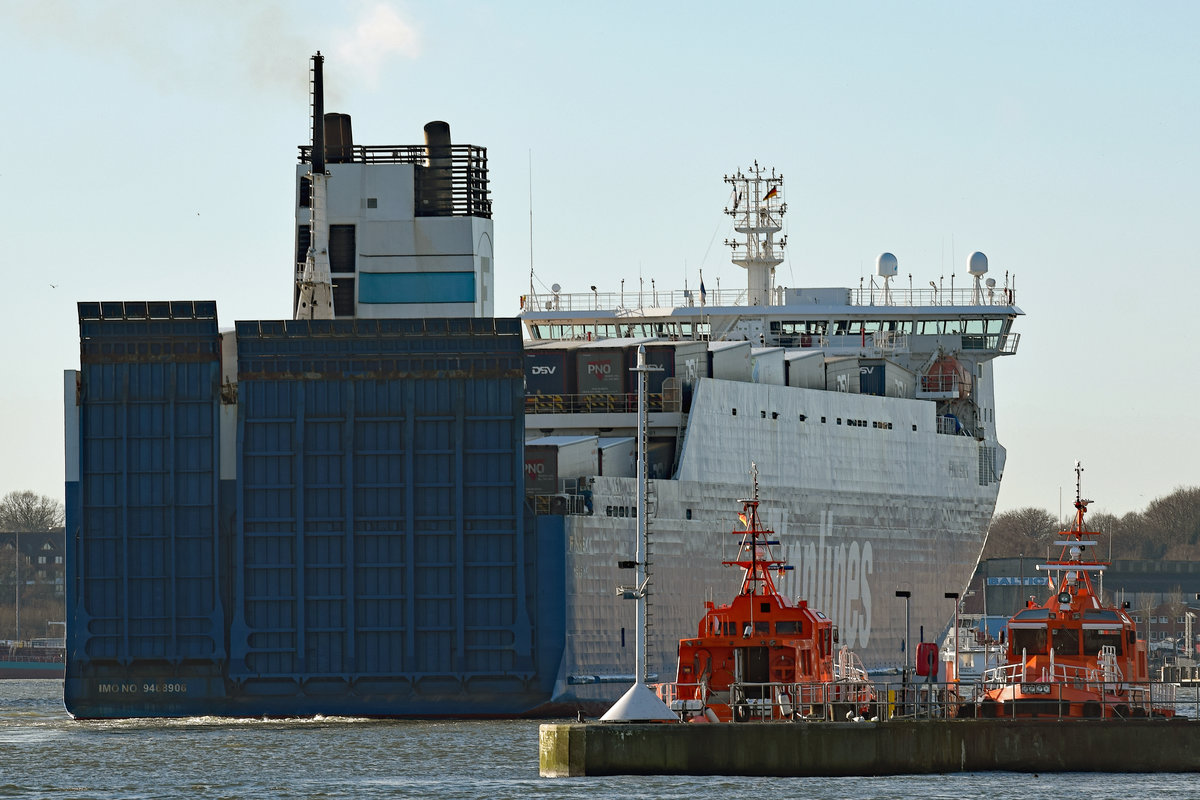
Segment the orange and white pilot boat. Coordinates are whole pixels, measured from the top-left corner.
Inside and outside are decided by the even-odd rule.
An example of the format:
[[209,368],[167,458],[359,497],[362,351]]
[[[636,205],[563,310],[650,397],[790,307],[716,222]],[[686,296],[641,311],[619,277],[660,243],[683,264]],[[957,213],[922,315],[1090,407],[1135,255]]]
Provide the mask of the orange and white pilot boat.
[[1093,583],[1092,574],[1102,574],[1108,563],[1096,560],[1100,534],[1085,529],[1084,518],[1089,500],[1081,498],[1081,466],[1076,462],[1077,485],[1074,528],[1059,533],[1060,557],[1037,567],[1049,573],[1050,596],[1039,606],[1033,598],[1007,624],[1006,664],[985,672],[978,704],[963,706],[964,716],[999,717],[1120,718],[1138,716],[1173,716],[1174,684],[1149,681],[1146,641],[1138,639],[1136,625],[1124,608],[1106,605]]
[[659,694],[684,721],[709,722],[855,718],[868,712],[874,691],[856,655],[846,648],[837,649],[838,630],[826,615],[800,599],[793,603],[777,590],[773,577],[792,569],[783,559],[774,557],[774,532],[761,527],[756,467],[752,466],[754,497],[742,500],[741,527],[731,533],[741,539],[736,559],[721,563],[744,570],[740,590],[730,603],[718,606],[709,600],[695,637],[679,640],[676,681],[658,686]]

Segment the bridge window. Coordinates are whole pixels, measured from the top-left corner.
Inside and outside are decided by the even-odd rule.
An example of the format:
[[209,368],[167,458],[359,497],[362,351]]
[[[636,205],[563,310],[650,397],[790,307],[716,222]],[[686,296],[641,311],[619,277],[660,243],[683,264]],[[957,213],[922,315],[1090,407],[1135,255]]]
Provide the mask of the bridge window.
[[1052,638],[1054,650],[1057,655],[1068,656],[1080,655],[1080,646],[1078,632],[1075,628],[1065,628],[1061,627],[1053,629]]
[[1100,630],[1084,629],[1083,634],[1083,653],[1091,655],[1099,652],[1103,646],[1113,646],[1119,655],[1122,651],[1122,638],[1120,629]]
[[1030,655],[1043,655],[1047,653],[1047,633],[1045,628],[1035,629],[1010,629],[1010,640],[1013,653],[1019,653],[1023,651]]

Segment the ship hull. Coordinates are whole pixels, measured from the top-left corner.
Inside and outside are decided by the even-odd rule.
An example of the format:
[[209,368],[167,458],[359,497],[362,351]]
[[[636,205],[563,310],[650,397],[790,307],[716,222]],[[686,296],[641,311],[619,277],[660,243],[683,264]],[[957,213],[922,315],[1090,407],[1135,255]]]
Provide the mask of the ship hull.
[[[980,449],[1003,460],[1003,448],[969,438],[935,433],[932,404],[917,401],[702,380],[680,459],[679,479],[651,481],[652,506],[647,515],[651,582],[648,669],[660,676],[674,675],[676,642],[694,633],[706,599],[728,595],[739,577],[719,562],[734,555],[737,501],[748,494],[750,460],[758,463],[763,523],[774,529],[782,552],[794,568],[779,580],[780,591],[827,613],[838,627],[840,642],[859,653],[869,671],[900,669],[905,663],[906,642],[933,641],[954,615],[947,593],[962,593],[978,560],[999,487],[988,465],[980,478]],[[563,517],[568,605],[564,653],[556,683],[555,700],[601,703],[619,695],[633,669],[633,605],[617,597],[613,587],[631,580],[614,562],[634,553],[634,519],[625,517],[636,487],[632,478],[596,478],[592,483],[593,514]],[[865,419],[867,426],[846,426],[845,421]],[[896,596],[897,590],[911,593],[907,601]]]

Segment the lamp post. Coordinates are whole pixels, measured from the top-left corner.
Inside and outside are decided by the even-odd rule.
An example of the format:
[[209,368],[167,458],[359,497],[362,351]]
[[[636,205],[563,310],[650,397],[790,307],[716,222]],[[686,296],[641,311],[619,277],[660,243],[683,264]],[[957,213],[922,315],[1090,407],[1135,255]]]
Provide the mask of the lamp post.
[[[953,642],[954,641],[954,677],[957,682],[959,634],[959,603],[960,593],[956,592],[946,592],[944,598],[954,600]],[[947,674],[947,681],[951,677]]]
[[899,598],[903,598],[905,602],[905,635],[903,641],[903,649],[905,654],[904,665],[904,672],[907,673],[910,665],[910,650],[909,646],[910,632],[910,608],[909,603],[911,596],[911,592],[906,590],[897,590],[894,595]]
[[21,584],[20,571],[20,563],[19,532],[14,532],[15,568],[15,575],[16,589],[14,601],[15,617],[15,626],[16,630],[15,635],[17,642],[21,642],[20,633],[20,588]]

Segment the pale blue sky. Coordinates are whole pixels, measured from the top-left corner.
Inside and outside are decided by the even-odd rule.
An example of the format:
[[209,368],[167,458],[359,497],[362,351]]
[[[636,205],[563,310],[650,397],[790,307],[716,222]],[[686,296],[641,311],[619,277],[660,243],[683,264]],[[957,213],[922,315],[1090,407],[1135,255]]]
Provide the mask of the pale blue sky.
[[1192,238],[1200,212],[1199,4],[1094,2],[754,3],[214,2],[11,0],[0,5],[0,46],[7,107],[0,189],[3,273],[9,282],[0,323],[5,349],[0,411],[5,424],[0,493],[23,488],[62,497],[62,369],[78,367],[77,300],[215,298],[222,322],[290,315],[295,147],[307,141],[307,58],[319,48],[326,54],[327,109],[351,113],[357,143],[418,143],[427,120],[448,120],[455,141],[488,147],[495,212],[498,314],[514,314],[530,280],[530,193],[533,197],[533,265],[540,280],[573,291],[637,286],[638,277],[675,289],[704,269],[707,285],[744,286],[744,275],[728,261],[725,174],[758,159],[786,176],[789,248],[777,280],[789,286],[857,286],[881,250],[893,251],[918,286],[954,272],[965,287],[965,260],[973,249],[988,253],[993,277],[1015,275],[1022,339],[1018,354],[997,362],[997,429],[1009,455],[998,510],[1034,505],[1055,513],[1073,494],[1073,461],[1081,459],[1094,510],[1124,514],[1181,485],[1198,485],[1196,401],[1200,392]]

